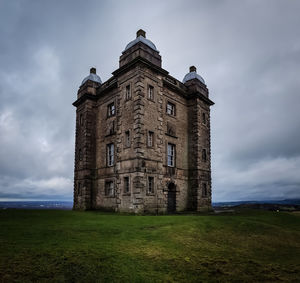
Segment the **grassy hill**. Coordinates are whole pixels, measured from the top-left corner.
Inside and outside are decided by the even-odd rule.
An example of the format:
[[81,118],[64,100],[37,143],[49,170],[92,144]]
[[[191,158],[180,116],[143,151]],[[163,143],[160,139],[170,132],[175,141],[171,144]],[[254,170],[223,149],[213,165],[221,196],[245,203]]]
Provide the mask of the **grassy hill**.
[[299,282],[300,274],[300,215],[290,213],[261,211],[243,211],[234,214],[218,215],[193,215],[147,216],[122,215],[96,212],[8,210],[1,210],[0,215],[0,282],[160,282],[262,282],[274,282],[278,281]]

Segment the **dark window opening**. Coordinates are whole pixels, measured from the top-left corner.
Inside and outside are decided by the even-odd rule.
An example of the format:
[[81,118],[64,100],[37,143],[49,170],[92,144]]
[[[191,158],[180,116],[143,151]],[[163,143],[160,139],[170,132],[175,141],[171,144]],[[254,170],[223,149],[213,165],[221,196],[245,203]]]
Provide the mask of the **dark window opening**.
[[130,188],[129,177],[124,177],[124,193],[129,193],[130,192]]
[[202,149],[202,159],[204,162],[207,161],[207,154],[206,149]]
[[83,125],[83,116],[84,115],[80,114],[79,123],[81,125]]
[[115,132],[115,121],[112,121],[109,125],[109,135],[113,135]]
[[125,132],[125,145],[126,147],[130,147],[130,143],[131,145],[130,140],[130,131],[129,130]]
[[126,95],[125,93],[126,100],[132,99],[131,98],[131,90],[130,85],[127,85],[126,88]]
[[203,124],[206,124],[207,123],[206,114],[204,113],[202,113],[202,120]]
[[148,177],[148,193],[154,193],[154,177]]
[[207,197],[208,196],[207,185],[208,184],[204,183],[202,185],[202,195],[203,197]]
[[176,129],[175,125],[172,124],[168,122],[167,125],[167,134],[174,137],[176,136]]

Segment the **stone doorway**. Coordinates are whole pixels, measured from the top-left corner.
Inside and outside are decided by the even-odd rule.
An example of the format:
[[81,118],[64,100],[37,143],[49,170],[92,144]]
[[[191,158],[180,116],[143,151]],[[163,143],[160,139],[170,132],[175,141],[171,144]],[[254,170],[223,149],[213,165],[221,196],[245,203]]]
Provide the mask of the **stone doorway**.
[[169,183],[168,188],[168,194],[167,211],[168,213],[172,213],[176,212],[176,187],[174,183]]

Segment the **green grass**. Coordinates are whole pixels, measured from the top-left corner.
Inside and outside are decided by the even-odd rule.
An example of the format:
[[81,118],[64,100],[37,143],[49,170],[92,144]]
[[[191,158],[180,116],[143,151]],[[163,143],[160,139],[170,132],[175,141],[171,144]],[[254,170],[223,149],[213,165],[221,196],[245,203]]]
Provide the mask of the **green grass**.
[[300,282],[300,215],[279,212],[245,211],[230,215],[183,215],[161,216],[143,216],[123,215],[95,212],[2,210],[0,214],[0,282],[234,282],[275,282],[279,281]]

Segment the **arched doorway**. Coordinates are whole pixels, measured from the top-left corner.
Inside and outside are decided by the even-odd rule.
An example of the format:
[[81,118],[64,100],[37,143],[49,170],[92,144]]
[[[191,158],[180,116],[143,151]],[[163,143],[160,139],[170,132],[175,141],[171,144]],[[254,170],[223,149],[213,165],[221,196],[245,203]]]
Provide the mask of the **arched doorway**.
[[175,184],[171,182],[168,186],[168,196],[167,209],[168,213],[172,213],[176,211],[176,188]]

